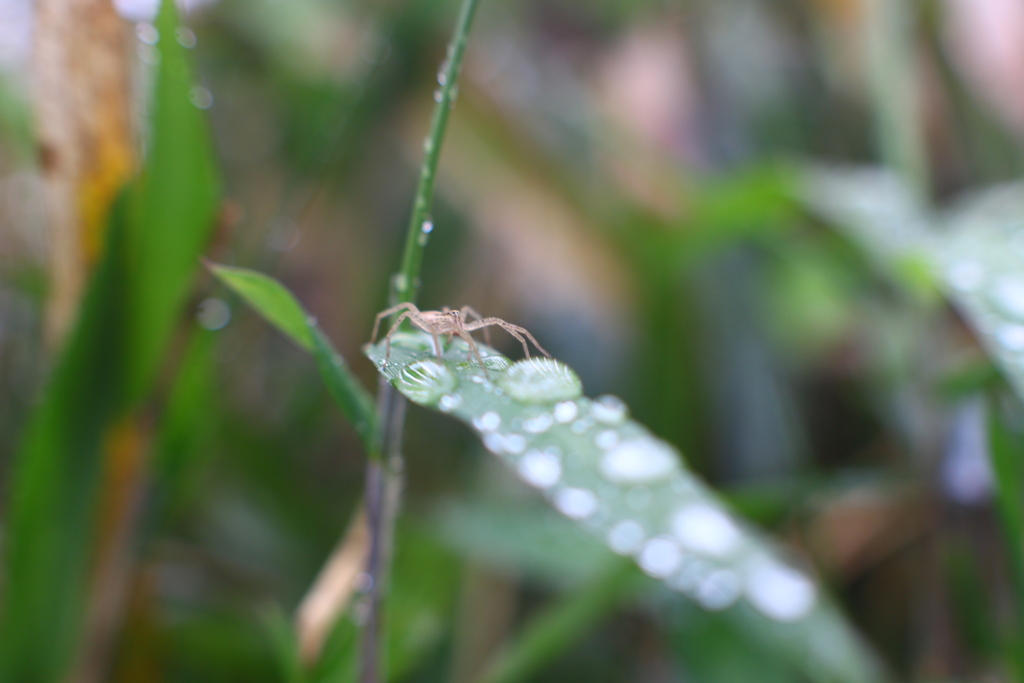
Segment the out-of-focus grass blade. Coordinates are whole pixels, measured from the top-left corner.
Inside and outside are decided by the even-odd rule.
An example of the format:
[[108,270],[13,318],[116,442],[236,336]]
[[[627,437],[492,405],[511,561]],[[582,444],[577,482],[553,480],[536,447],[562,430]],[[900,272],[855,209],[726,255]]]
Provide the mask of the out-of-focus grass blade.
[[375,451],[376,417],[372,398],[356,377],[350,372],[341,355],[336,352],[324,333],[320,330],[315,319],[306,312],[290,292],[276,280],[252,270],[211,264],[210,269],[219,279],[269,322],[298,345],[314,355],[322,378],[332,396],[371,452]]
[[53,681],[60,677],[69,663],[78,634],[94,533],[95,492],[104,453],[109,449],[119,427],[129,422],[132,408],[147,393],[180,310],[202,246],[211,228],[217,187],[203,114],[191,104],[187,52],[173,38],[178,23],[173,3],[164,2],[156,24],[163,39],[152,110],[150,154],[139,182],[125,193],[112,214],[107,248],[91,282],[76,324],[26,432],[9,490],[6,582],[0,636],[0,679],[7,681]]
[[489,665],[481,679],[481,683],[511,683],[525,681],[601,622],[601,618],[611,612],[618,602],[636,586],[641,578],[634,564],[621,561],[587,586],[571,594],[534,618],[524,628],[522,634],[500,652]]
[[[459,582],[458,564],[455,557],[441,545],[413,526],[400,523],[397,532],[394,563],[385,622],[387,633],[386,645],[388,681],[405,680],[427,654],[439,645],[447,632]],[[355,681],[356,649],[358,641],[358,628],[353,618],[344,618],[339,621],[310,677],[315,683],[347,683]],[[422,680],[442,680],[438,677],[426,677]],[[354,610],[359,610],[357,599]]]
[[174,327],[197,265],[197,258],[204,248],[213,225],[217,199],[220,189],[205,114],[193,104],[190,53],[173,38],[179,24],[174,2],[164,1],[155,24],[161,38],[158,44],[160,63],[154,88],[148,157],[135,198],[128,242],[128,255],[130,266],[128,294],[131,317],[131,334],[128,388],[133,399],[144,393],[157,370],[168,339]]
[[844,229],[885,267],[906,272],[907,263],[923,264],[926,278],[937,284],[977,331],[980,340],[999,364],[1018,394],[1024,398],[1024,222],[1024,183],[1011,183],[986,189],[941,212],[928,212],[890,172],[876,169],[818,169],[808,172],[802,191],[805,203],[813,210]]
[[43,398],[28,424],[8,488],[9,498],[5,547],[6,573],[0,629],[0,680],[20,683],[56,681],[69,663],[82,610],[93,527],[93,508],[106,432],[123,410],[123,357],[127,335],[123,299],[123,226],[118,219],[123,213],[118,205],[108,236],[108,250],[92,276],[76,325],[55,368]]
[[455,340],[440,359],[433,355],[429,334],[394,334],[389,361],[384,343],[364,349],[381,373],[412,402],[442,411],[471,425],[488,448],[581,529],[599,536],[615,553],[633,557],[646,573],[709,610],[735,615],[742,623],[751,622],[776,639],[779,648],[816,682],[864,683],[882,678],[875,660],[808,575],[784,562],[768,542],[729,513],[716,494],[686,469],[678,452],[629,418],[626,406],[617,397],[585,398],[577,375],[567,366],[553,359],[535,358],[515,363],[480,344],[484,367],[473,360],[464,341]]
[[1024,437],[1008,428],[999,406],[993,401],[990,407],[989,432],[989,444],[996,490],[996,504],[1007,546],[1010,564],[1010,572],[1016,597],[1016,628],[1011,640],[1004,649],[1009,656],[1018,679],[1024,677],[1024,456]]

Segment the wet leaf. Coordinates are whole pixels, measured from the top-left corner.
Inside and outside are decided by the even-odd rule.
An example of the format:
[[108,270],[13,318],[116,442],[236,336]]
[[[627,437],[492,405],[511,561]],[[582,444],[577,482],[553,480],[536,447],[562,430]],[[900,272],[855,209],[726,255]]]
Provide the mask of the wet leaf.
[[785,561],[758,533],[734,517],[705,484],[688,471],[678,451],[629,418],[627,407],[616,397],[586,398],[577,374],[558,360],[533,358],[515,363],[480,344],[484,368],[472,361],[467,345],[459,339],[449,345],[442,358],[433,356],[429,334],[400,333],[393,336],[389,359],[384,342],[364,349],[383,375],[411,401],[447,413],[473,427],[487,447],[560,512],[603,541],[612,552],[633,558],[644,572],[711,611],[736,611],[746,619],[768,624],[784,650],[818,681],[872,681],[878,678],[873,661],[809,575]]

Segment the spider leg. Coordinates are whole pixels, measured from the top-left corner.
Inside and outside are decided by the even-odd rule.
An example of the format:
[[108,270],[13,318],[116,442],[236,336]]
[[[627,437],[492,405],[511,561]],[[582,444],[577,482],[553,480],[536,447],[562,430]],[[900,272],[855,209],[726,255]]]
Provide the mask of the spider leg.
[[471,358],[475,359],[476,361],[484,371],[485,376],[489,376],[487,368],[484,364],[477,346],[468,331],[462,329],[455,332],[458,336],[466,341],[470,352]]
[[415,321],[414,315],[411,311],[407,310],[400,314],[388,332],[385,337],[386,345],[386,352],[384,366],[386,367],[389,362],[391,350],[391,337],[396,332],[403,321],[407,318],[411,318]]
[[377,314],[373,328],[370,343],[374,343],[378,332],[380,324],[383,319],[403,310],[408,311],[418,311],[414,304],[408,303],[403,303],[384,310]]
[[[464,320],[471,316],[478,321],[482,320],[485,318],[471,306],[465,305],[460,310]],[[485,341],[488,345],[491,345],[491,340],[489,328],[485,327],[481,330],[483,330]]]
[[485,318],[477,322],[472,323],[466,326],[466,330],[471,330],[480,329],[490,325],[497,325],[503,329],[519,341],[523,346],[526,358],[530,357],[529,349],[524,336],[528,339],[546,356],[550,357],[550,355],[535,339],[526,329],[512,324],[498,318]]

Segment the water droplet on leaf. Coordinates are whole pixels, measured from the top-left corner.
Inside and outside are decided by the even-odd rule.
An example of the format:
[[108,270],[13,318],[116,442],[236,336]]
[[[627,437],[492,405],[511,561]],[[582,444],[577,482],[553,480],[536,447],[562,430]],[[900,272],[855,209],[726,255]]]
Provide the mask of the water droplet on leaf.
[[598,500],[593,491],[577,488],[563,488],[556,493],[553,500],[555,507],[571,519],[580,520],[587,518],[597,510]]
[[558,457],[551,453],[532,450],[526,453],[518,463],[517,468],[520,477],[529,484],[539,488],[547,488],[558,482],[561,476],[562,469]]
[[678,466],[678,460],[673,450],[660,441],[648,437],[623,442],[605,454],[600,463],[599,468],[602,475],[611,482],[620,484],[641,483],[657,480],[668,476],[674,472]]
[[564,363],[548,358],[531,358],[514,363],[498,380],[499,385],[513,398],[521,402],[530,403],[543,403],[561,401],[578,397],[582,392],[582,385],[576,373]]
[[816,590],[812,582],[800,572],[772,560],[764,559],[749,570],[746,582],[746,593],[754,607],[767,616],[778,621],[789,622],[802,618],[810,611],[815,602]]
[[432,359],[422,359],[403,367],[396,381],[396,387],[411,400],[419,404],[432,405],[436,403],[445,395],[454,390],[458,382],[456,377],[442,362]]
[[671,521],[671,527],[674,534],[684,547],[689,550],[714,556],[722,556],[730,552],[739,541],[740,533],[734,522],[723,512],[705,503],[697,503],[684,508],[673,515]]
[[637,558],[638,565],[648,574],[656,578],[664,578],[670,575],[679,567],[683,560],[683,553],[676,542],[669,538],[657,537],[645,542]]

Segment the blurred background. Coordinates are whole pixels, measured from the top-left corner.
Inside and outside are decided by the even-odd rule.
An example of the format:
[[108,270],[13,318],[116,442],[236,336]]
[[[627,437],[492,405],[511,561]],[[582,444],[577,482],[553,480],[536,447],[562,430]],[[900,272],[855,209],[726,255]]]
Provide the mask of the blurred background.
[[[804,207],[799,186],[805,162],[888,164],[924,197],[941,204],[962,191],[1017,177],[1024,164],[1024,5],[1014,0],[545,0],[481,2],[444,150],[420,299],[422,309],[467,305],[524,326],[580,374],[588,395],[613,392],[735,506],[809,562],[897,681],[1022,681],[1021,545],[994,493],[1007,484],[990,467],[993,414],[1017,428],[1022,412],[966,325],[914,268],[885,269]],[[369,388],[377,375],[360,352],[398,264],[441,63],[458,8],[452,0],[191,0],[181,4],[183,26],[161,31],[153,1],[78,2],[78,15],[50,0],[0,0],[0,510],[18,507],[27,430],[81,308],[84,287],[102,252],[101,228],[118,189],[157,145],[152,103],[172,40],[192,70],[189,105],[208,129],[214,173],[200,190],[216,196],[201,251],[214,261],[261,270],[283,281],[310,310]],[[78,557],[90,578],[77,588],[87,637],[69,637],[67,668],[78,681],[348,681],[357,614],[344,615],[324,661],[309,670],[294,662],[291,615],[351,521],[363,489],[364,449],[325,393],[313,362],[188,259],[188,280],[131,428],[105,433],[91,470],[55,466],[32,481],[47,491],[76,491],[89,476],[97,483]],[[391,675],[392,681],[795,682],[816,678],[740,625],[664,596],[654,585],[612,582],[586,593],[617,560],[547,509],[453,420],[411,407],[406,429],[406,485],[393,579]],[[582,616],[538,647],[542,652],[519,678],[487,678],[501,652],[549,609],[586,594]],[[113,49],[88,75],[46,61],[56,51],[86,50],[98,39]],[[8,563],[16,551],[11,512],[0,523]],[[82,151],[85,171],[64,171],[64,146]],[[60,196],[81,202],[81,221],[60,216]],[[59,575],[34,575],[43,603]],[[180,145],[205,145],[201,137],[169,137]],[[116,338],[100,336],[115,361]],[[43,673],[9,680],[58,680]]]

